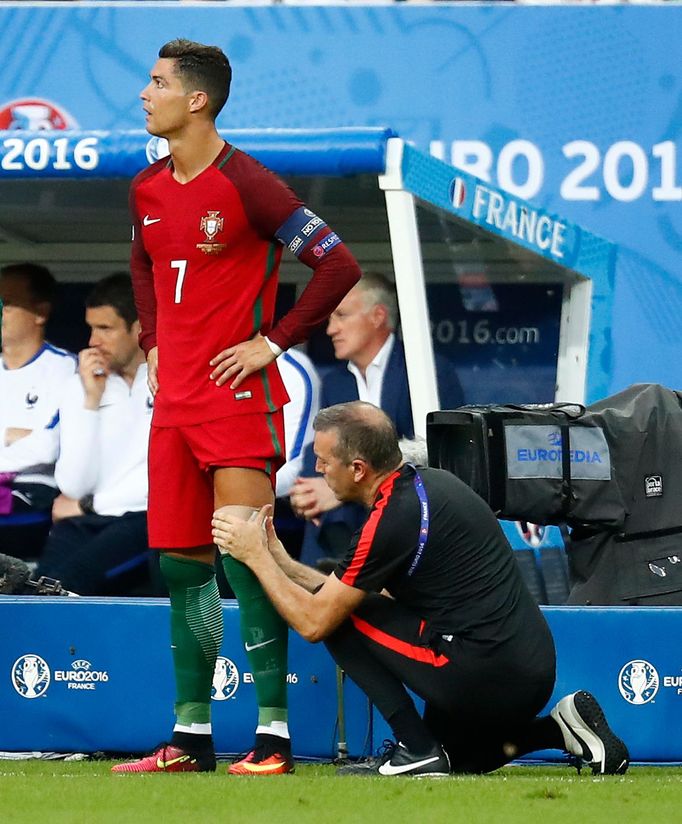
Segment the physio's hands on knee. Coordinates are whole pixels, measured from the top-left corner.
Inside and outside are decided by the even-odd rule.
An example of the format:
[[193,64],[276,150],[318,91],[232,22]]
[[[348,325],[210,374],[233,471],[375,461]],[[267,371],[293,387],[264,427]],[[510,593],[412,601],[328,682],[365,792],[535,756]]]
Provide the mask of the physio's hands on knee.
[[278,537],[275,530],[272,514],[269,514],[265,520],[265,526],[267,542],[267,546],[271,554],[280,567],[282,562],[286,562],[290,557],[286,549]]
[[248,564],[257,553],[268,552],[267,537],[265,527],[265,523],[272,509],[271,505],[265,505],[260,510],[254,511],[249,520],[245,521],[231,512],[232,507],[222,507],[214,512],[212,523],[213,540],[221,553],[230,555],[236,559]]

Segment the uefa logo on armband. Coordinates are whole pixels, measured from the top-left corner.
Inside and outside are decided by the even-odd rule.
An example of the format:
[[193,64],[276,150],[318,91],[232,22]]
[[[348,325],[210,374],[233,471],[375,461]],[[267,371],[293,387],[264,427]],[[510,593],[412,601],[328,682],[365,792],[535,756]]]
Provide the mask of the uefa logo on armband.
[[18,694],[24,698],[30,699],[39,698],[45,694],[51,681],[51,674],[49,666],[43,658],[35,654],[25,654],[16,660],[12,666],[11,673],[11,681]]
[[229,659],[220,655],[216,661],[212,683],[211,698],[217,701],[223,701],[233,697],[237,690],[239,685],[239,672],[235,664]]
[[622,667],[618,677],[618,686],[621,694],[628,703],[635,705],[642,705],[652,701],[658,692],[660,681],[658,672],[652,664],[645,660],[638,659],[630,661]]

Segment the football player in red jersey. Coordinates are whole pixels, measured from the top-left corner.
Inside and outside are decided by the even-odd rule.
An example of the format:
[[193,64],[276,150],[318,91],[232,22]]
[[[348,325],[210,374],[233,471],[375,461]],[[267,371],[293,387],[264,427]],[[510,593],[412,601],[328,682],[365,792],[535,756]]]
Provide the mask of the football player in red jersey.
[[[214,509],[245,519],[273,501],[274,474],[285,458],[282,408],[288,399],[274,359],[288,347],[306,339],[314,327],[324,321],[359,278],[359,266],[333,229],[305,206],[283,182],[254,159],[221,139],[214,122],[229,95],[232,68],[220,48],[176,39],[162,47],[141,97],[149,133],[168,139],[170,154],[136,176],[129,190],[133,232],[131,268],[141,329],[140,343],[147,356],[150,387],[155,396],[149,456],[149,545],[161,548],[161,568],[171,598],[171,633],[176,684],[176,722],[171,740],[150,757],[112,768],[117,772],[215,770],[210,714],[212,679],[222,637],[222,615],[215,575],[211,522]],[[226,555],[221,560],[239,603],[242,636],[254,679],[259,710],[255,745],[245,758],[229,767],[230,774],[277,775],[294,770],[287,724],[287,629],[248,567]],[[278,267],[284,244],[314,273],[293,309],[273,326]]]

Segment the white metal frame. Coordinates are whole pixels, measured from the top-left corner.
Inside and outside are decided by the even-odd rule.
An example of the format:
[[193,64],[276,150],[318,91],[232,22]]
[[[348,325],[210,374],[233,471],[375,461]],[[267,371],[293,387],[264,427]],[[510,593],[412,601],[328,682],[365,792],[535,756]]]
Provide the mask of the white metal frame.
[[415,434],[426,438],[426,413],[439,409],[438,391],[422,260],[414,196],[403,188],[401,169],[404,140],[397,138],[390,138],[387,143],[386,172],[379,176],[379,186],[385,193],[397,294],[405,345],[405,354]]
[[[404,188],[401,168],[405,143],[401,138],[390,138],[387,143],[385,174],[379,175],[379,185],[385,194],[397,294],[405,345],[407,371],[415,433],[425,437],[427,412],[440,409],[424,274],[414,196]],[[572,280],[564,280],[555,397],[556,402],[584,403],[586,399],[590,326],[592,317],[593,280],[575,274]]]
[[590,326],[593,288],[592,280],[581,277],[565,284],[561,312],[555,400],[559,402],[584,403],[586,394]]

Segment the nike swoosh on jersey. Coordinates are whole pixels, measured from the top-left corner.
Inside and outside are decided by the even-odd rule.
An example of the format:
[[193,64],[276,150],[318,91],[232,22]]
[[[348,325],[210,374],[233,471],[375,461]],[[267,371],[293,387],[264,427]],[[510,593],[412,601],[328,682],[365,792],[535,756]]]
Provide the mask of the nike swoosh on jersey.
[[147,213],[143,219],[143,225],[145,226],[149,226],[153,224],[161,221],[161,218],[151,218]]
[[276,638],[273,638],[266,641],[252,645],[245,643],[245,649],[247,652],[263,647],[276,641]]
[[390,761],[385,763],[379,768],[379,772],[383,775],[397,775],[405,773],[437,761],[439,760],[439,756],[435,756],[408,764],[396,766],[391,765]]
[[191,756],[187,754],[181,756],[174,759],[170,759],[166,761],[159,758],[157,758],[157,769],[166,769],[171,766],[175,764],[184,762],[190,760]]

